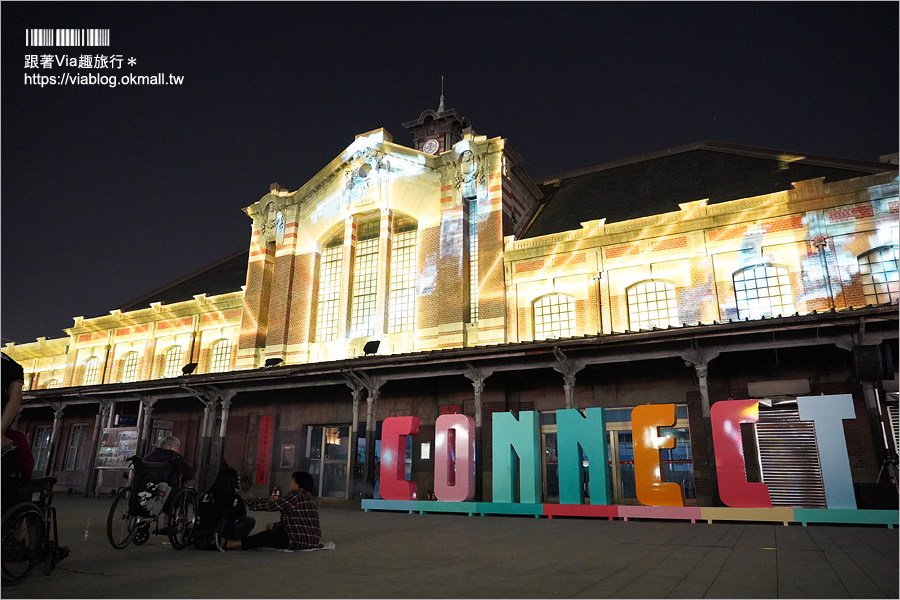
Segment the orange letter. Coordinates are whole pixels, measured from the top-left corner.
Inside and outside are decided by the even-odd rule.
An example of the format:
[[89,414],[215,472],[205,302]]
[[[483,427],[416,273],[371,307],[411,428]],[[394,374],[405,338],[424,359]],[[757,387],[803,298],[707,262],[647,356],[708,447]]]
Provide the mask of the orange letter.
[[662,481],[659,449],[673,449],[675,445],[675,438],[658,438],[658,427],[672,427],[676,422],[676,411],[674,403],[661,405],[644,405],[634,408],[632,412],[632,425],[634,444],[635,474],[637,498],[642,504],[652,506],[683,506],[683,497],[680,485],[676,483],[666,483]]

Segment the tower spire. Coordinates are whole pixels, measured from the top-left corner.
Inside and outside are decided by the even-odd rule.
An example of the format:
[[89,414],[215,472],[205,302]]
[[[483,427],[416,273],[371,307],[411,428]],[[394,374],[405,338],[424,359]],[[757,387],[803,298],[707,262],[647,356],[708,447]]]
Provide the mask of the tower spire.
[[439,105],[437,112],[439,114],[445,111],[444,100],[444,77],[442,74],[441,79],[442,80],[441,87],[441,93]]

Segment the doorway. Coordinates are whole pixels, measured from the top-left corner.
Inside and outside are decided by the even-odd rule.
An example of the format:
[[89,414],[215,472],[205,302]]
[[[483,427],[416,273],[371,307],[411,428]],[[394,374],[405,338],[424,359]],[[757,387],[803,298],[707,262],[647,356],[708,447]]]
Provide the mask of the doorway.
[[312,426],[308,427],[307,446],[307,456],[309,464],[309,471],[316,483],[317,496],[321,498],[348,499],[350,468],[350,425],[327,425],[325,426]]

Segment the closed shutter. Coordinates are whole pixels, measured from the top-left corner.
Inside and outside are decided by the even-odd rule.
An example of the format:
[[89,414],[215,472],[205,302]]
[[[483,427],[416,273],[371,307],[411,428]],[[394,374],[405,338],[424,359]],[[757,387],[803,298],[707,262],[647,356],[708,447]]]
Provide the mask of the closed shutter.
[[900,405],[896,404],[887,404],[887,406],[894,443],[894,448],[896,452],[900,448]]
[[787,506],[811,508],[827,508],[817,444],[813,422],[804,422],[799,420],[799,410],[794,402],[767,409],[761,405],[756,429],[762,481],[768,486],[773,506]]

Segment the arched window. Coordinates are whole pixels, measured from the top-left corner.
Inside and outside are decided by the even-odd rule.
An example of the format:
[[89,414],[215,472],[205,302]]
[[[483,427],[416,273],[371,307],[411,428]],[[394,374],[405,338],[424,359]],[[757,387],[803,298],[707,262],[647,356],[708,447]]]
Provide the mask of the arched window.
[[873,249],[860,255],[858,261],[860,277],[866,302],[872,304],[892,303],[897,301],[899,296],[898,291],[900,287],[900,277],[898,277],[898,246],[887,246]]
[[85,361],[84,366],[84,371],[82,381],[82,385],[95,385],[100,382],[98,381],[99,371],[99,358],[92,356]]
[[357,237],[352,286],[351,311],[351,323],[350,338],[371,336],[375,334],[379,249],[380,215],[376,215],[359,220],[357,226]]
[[43,387],[45,389],[54,389],[59,387],[60,383],[58,379],[51,379],[46,382]]
[[655,327],[679,326],[675,285],[667,281],[655,280],[646,280],[633,285],[626,290],[628,308],[629,330],[649,329]]
[[392,333],[408,331],[414,327],[417,265],[416,256],[417,224],[415,220],[407,216],[397,214],[393,220],[393,234],[391,251],[388,332]]
[[795,311],[789,273],[787,268],[769,264],[761,264],[742,269],[734,273],[733,279],[739,318],[759,319],[763,317],[784,316],[792,315]]
[[533,303],[534,325],[534,339],[539,340],[551,338],[561,338],[574,336],[576,332],[575,305],[572,297],[564,294],[552,294],[541,297]]
[[163,377],[177,377],[182,375],[183,359],[183,350],[181,346],[172,346],[166,350],[163,374]]
[[232,345],[229,339],[222,339],[215,342],[211,345],[209,372],[213,373],[224,372],[229,369],[231,360],[231,351]]
[[319,276],[315,340],[319,343],[336,339],[338,334],[343,247],[343,231],[339,231],[326,240],[322,249]]
[[132,382],[137,380],[139,368],[139,354],[133,351],[125,354],[120,361],[122,361],[121,374],[119,381],[124,383],[127,382]]

